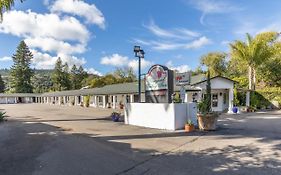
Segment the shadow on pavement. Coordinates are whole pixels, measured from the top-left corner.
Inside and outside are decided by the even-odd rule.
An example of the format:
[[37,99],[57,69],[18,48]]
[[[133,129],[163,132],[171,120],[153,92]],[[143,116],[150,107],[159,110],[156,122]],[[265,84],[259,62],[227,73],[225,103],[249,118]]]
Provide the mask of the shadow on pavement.
[[[18,174],[24,175],[31,174],[49,175],[50,174],[69,175],[84,174],[144,174],[206,174],[210,175],[215,174],[280,174],[281,170],[280,153],[280,145],[276,145],[275,149],[270,150],[274,156],[264,157],[260,155],[264,150],[253,145],[240,146],[228,145],[221,148],[213,147],[203,150],[181,151],[180,146],[178,151],[169,151],[160,153],[155,148],[147,149],[140,149],[132,148],[131,144],[123,142],[121,140],[128,139],[163,138],[168,137],[170,142],[174,137],[189,137],[184,133],[166,133],[142,135],[112,136],[102,136],[82,134],[71,134],[66,132],[62,129],[51,125],[40,123],[30,123],[15,121],[10,121],[0,124],[0,170],[1,174],[9,175]],[[221,142],[228,139],[249,137],[256,138],[263,138],[262,142],[267,142],[277,139],[277,137],[260,133],[242,132],[239,130],[221,128],[218,132],[211,132],[202,137],[214,136]],[[202,135],[202,133],[194,133],[191,135]],[[162,144],[157,142],[154,144]]]

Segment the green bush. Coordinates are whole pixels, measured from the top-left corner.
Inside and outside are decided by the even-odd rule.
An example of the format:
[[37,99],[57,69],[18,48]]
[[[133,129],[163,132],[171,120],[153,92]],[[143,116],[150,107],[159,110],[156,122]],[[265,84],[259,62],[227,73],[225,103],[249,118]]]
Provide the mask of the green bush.
[[174,103],[181,103],[181,101],[180,94],[177,92],[176,92],[174,97],[173,100]]
[[271,105],[271,101],[278,101],[279,105],[281,105],[281,87],[265,87],[267,88],[260,89],[255,92],[251,92],[251,106],[255,107],[259,109],[261,108],[265,108],[270,105]]
[[87,96],[82,97],[85,99],[83,99],[85,106],[85,107],[89,107],[90,103],[90,96],[89,95]]
[[6,112],[2,111],[0,111],[0,122],[4,121],[6,117]]
[[239,101],[237,88],[235,86],[233,93],[233,97],[234,95],[233,100],[233,105],[235,106],[239,106],[240,105],[240,101]]

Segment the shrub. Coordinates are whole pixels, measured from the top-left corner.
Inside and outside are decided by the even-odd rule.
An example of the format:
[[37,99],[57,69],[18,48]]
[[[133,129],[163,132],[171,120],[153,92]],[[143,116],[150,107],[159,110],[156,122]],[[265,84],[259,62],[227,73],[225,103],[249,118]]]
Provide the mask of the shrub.
[[85,104],[85,107],[89,107],[90,103],[90,96],[89,95],[87,96],[82,97],[85,98],[83,100]]
[[233,104],[234,106],[238,106],[240,103],[238,97],[238,92],[236,87],[235,86],[233,93],[234,98],[233,99]]
[[0,122],[4,121],[6,117],[6,112],[2,111],[0,111]]
[[271,101],[277,101],[281,106],[281,87],[268,87],[261,89],[255,91],[257,92],[252,92],[251,95],[251,106],[253,106],[257,108],[261,108],[266,107],[270,105],[271,105]]
[[177,91],[174,96],[173,101],[175,103],[181,103],[181,100],[180,95]]

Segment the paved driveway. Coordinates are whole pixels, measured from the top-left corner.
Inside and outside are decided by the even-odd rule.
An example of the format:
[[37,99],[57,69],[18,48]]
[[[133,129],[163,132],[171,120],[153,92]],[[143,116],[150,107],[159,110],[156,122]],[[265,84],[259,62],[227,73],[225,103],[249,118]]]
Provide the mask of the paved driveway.
[[20,105],[0,105],[0,109],[5,109],[10,117],[8,122],[0,124],[0,174],[10,175],[15,174],[47,174],[71,175],[104,174],[229,174],[281,174],[281,111],[240,115],[222,115],[219,122],[220,128],[217,132],[197,132],[189,134],[180,131],[172,132],[124,125],[123,123],[114,123],[107,119],[111,111],[91,108],[71,107],[65,107],[35,104],[24,104]]

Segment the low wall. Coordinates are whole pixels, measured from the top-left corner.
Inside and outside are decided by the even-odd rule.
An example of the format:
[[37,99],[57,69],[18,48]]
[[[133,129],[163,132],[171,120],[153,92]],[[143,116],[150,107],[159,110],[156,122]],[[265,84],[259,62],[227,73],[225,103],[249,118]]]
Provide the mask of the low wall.
[[184,126],[188,119],[196,121],[196,103],[181,103],[183,104],[173,103],[170,104],[166,103],[129,103],[125,105],[125,124],[147,127],[152,128],[172,130],[180,129],[184,128]]

